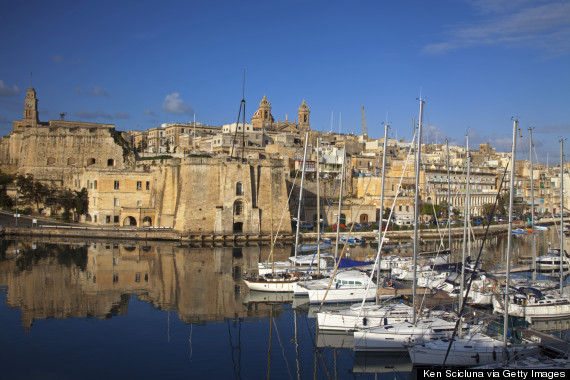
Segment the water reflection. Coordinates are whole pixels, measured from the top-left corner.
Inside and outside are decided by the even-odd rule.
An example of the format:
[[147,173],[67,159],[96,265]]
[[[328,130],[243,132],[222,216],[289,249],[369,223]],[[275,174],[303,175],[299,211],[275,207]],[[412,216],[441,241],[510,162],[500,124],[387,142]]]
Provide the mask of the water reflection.
[[[23,327],[29,328],[35,319],[82,317],[106,318],[126,313],[131,294],[159,309],[177,311],[180,319],[188,323],[197,323],[225,318],[246,317],[250,315],[251,310],[246,303],[257,301],[252,293],[243,305],[245,288],[241,280],[242,272],[257,267],[257,262],[270,252],[267,247],[234,247],[192,248],[170,243],[154,243],[150,244],[109,242],[42,242],[2,241],[0,248],[0,285],[8,288],[6,299],[7,305],[21,309]],[[289,257],[290,247],[275,247],[277,256]],[[259,307],[254,312],[259,315]]]

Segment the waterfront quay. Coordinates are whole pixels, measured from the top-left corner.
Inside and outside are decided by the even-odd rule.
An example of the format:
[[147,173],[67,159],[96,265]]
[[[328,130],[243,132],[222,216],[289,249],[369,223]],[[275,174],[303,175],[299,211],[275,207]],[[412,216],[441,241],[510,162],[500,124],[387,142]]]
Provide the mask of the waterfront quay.
[[[234,234],[184,234],[170,228],[102,227],[97,227],[89,225],[60,223],[46,218],[38,219],[27,216],[21,216],[17,227],[12,214],[2,213],[0,217],[0,222],[4,229],[4,234],[10,236],[76,237],[75,238],[87,237],[95,239],[102,239],[107,238],[116,239],[156,241],[177,241],[199,246],[221,246],[271,243],[271,235],[265,234],[240,233]],[[409,230],[387,231],[385,236],[392,242],[413,240],[413,229]],[[422,229],[419,233],[421,239],[426,240],[438,239],[442,236],[447,237],[450,229],[445,228],[438,229]],[[362,232],[339,232],[340,238],[348,235],[362,239],[368,242],[378,241],[378,230]],[[490,236],[508,232],[508,224],[490,225],[489,232]],[[304,242],[317,242],[319,233],[314,232],[302,232],[299,239]],[[295,238],[294,234],[283,234],[276,237],[279,243],[287,243],[294,242]],[[472,226],[473,235],[478,238],[485,235],[486,225]],[[463,227],[455,227],[450,230],[452,239],[463,238]],[[337,232],[330,232],[321,234],[321,239],[336,240]],[[540,223],[544,225],[556,226],[557,219],[543,219]],[[521,221],[513,223],[513,228],[524,228],[528,224]],[[565,222],[570,221],[569,217]]]

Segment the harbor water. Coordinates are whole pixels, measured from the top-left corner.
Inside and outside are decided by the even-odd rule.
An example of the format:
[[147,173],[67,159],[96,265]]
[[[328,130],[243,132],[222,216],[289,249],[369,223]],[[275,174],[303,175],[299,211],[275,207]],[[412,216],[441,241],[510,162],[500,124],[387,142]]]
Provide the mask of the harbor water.
[[[192,247],[168,242],[57,240],[0,240],[0,330],[3,379],[142,379],[146,378],[239,379],[281,379],[410,378],[411,365],[406,355],[388,356],[357,355],[352,349],[351,335],[319,333],[316,325],[315,308],[289,294],[250,293],[242,280],[242,275],[257,268],[257,262],[269,259],[270,248],[265,246],[221,247]],[[507,235],[492,237],[483,248],[483,269],[490,270],[505,266]],[[531,235],[514,237],[512,266],[529,259],[531,252]],[[545,253],[550,243],[554,249],[560,245],[555,229],[536,234],[538,256]],[[567,339],[568,320],[537,324],[534,328],[552,332],[562,339]],[[351,258],[362,259],[375,253],[375,244],[349,247]],[[293,250],[290,245],[275,246],[276,260],[286,260]],[[393,248],[391,254],[411,255],[410,245]],[[460,242],[453,242],[452,259],[459,258],[462,250]],[[481,242],[475,240],[470,255],[476,258]],[[422,247],[429,249],[437,248],[437,242],[425,242]]]

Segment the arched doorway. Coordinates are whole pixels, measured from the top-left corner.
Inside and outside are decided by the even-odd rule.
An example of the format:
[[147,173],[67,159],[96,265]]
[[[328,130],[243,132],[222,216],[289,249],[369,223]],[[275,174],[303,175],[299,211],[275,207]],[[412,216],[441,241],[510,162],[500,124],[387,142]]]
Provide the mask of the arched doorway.
[[136,226],[137,224],[135,217],[129,216],[125,218],[123,222],[123,226]]
[[368,223],[368,215],[366,214],[361,214],[360,217],[360,223]]
[[144,218],[142,223],[143,227],[152,227],[152,221],[151,217],[148,216]]
[[235,222],[233,225],[233,233],[242,233],[243,231],[243,222]]

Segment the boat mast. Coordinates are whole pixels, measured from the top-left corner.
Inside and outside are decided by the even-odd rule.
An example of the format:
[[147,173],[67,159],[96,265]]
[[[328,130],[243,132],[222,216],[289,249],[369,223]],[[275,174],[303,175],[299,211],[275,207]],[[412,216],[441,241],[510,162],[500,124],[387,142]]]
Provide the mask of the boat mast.
[[338,256],[338,250],[339,238],[340,224],[341,212],[342,202],[343,186],[344,170],[346,154],[346,144],[343,150],[343,158],[341,170],[341,181],[340,183],[339,202],[337,218],[336,239],[335,250],[335,260]]
[[416,297],[417,267],[418,239],[418,228],[419,206],[419,179],[420,173],[421,151],[421,140],[422,124],[424,100],[419,97],[420,107],[418,130],[418,137],[416,153],[416,169],[414,207],[414,240],[413,261],[412,265],[413,271],[413,286],[412,284],[413,314],[412,323],[416,324],[416,306],[415,301]]
[[[383,246],[383,215],[384,201],[385,179],[385,170],[387,150],[387,135],[389,127],[388,123],[385,124],[384,139],[383,151],[382,170],[382,179],[381,192],[380,207],[379,230],[379,246],[378,255],[381,255],[381,249]],[[380,285],[380,281],[376,281],[377,288],[376,297],[376,303],[379,304],[379,299],[378,292]],[[376,260],[379,266],[380,260]],[[379,268],[377,268],[377,275],[379,272]],[[387,227],[389,224],[388,220]]]
[[512,247],[512,230],[513,212],[514,190],[515,165],[516,149],[516,132],[518,123],[518,119],[514,119],[513,130],[511,160],[510,186],[509,189],[509,209],[508,232],[506,267],[505,293],[504,304],[504,308],[503,355],[506,359],[507,355],[508,314],[509,304],[509,292],[510,270],[510,259]]
[[449,156],[450,158],[449,149],[449,144],[448,139],[446,139],[447,153],[447,169],[448,191],[448,213],[447,211],[448,229],[449,234],[448,239],[448,247],[450,251],[452,242],[451,237],[452,237],[451,232],[451,215],[452,209],[451,202],[450,171]]
[[533,280],[536,280],[536,260],[535,233],[534,210],[535,206],[534,201],[534,181],[533,176],[534,178],[533,163],[533,151],[532,132],[532,128],[528,127],[529,133],[530,157],[530,173],[531,195],[531,222],[532,244],[532,260],[533,276]]
[[560,294],[562,294],[563,286],[563,280],[564,274],[563,269],[564,259],[564,152],[564,139],[560,139]]
[[299,233],[301,221],[300,216],[301,212],[302,200],[303,188],[305,171],[306,161],[307,147],[308,145],[309,131],[306,132],[305,141],[304,152],[302,166],[301,185],[300,183],[299,201],[297,219],[296,237],[294,254],[295,258],[297,257],[299,240]]
[[271,221],[270,226],[270,231],[271,241],[270,254],[272,262],[272,275],[276,274],[275,273],[274,268],[274,251],[273,230],[273,177],[274,176],[270,175],[270,217]]
[[[466,187],[466,196],[464,218],[464,222],[463,245],[461,269],[460,289],[460,293],[459,297],[460,301],[459,305],[462,305],[464,296],[465,286],[465,273],[466,253],[466,249],[469,249],[468,255],[470,255],[470,164],[471,156],[469,150],[469,144],[468,135],[466,135],[466,158],[467,164]],[[460,323],[460,327],[458,333],[461,338],[462,336],[461,321]]]
[[316,223],[318,236],[317,243],[317,272],[320,276],[320,244],[321,238],[320,217],[321,219],[320,212],[320,186],[319,188],[320,176],[319,157],[320,141],[317,137],[316,156],[316,175],[317,207],[317,225]]

